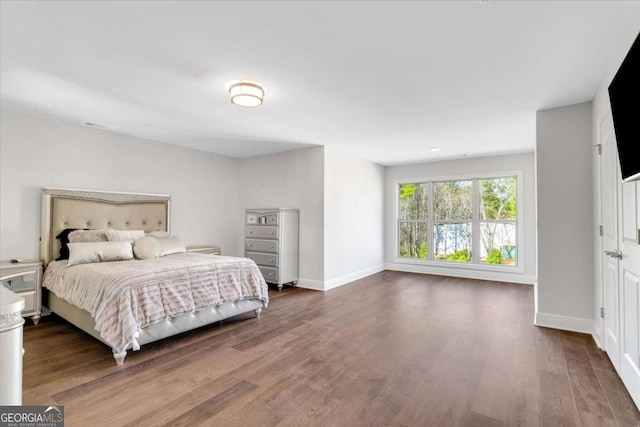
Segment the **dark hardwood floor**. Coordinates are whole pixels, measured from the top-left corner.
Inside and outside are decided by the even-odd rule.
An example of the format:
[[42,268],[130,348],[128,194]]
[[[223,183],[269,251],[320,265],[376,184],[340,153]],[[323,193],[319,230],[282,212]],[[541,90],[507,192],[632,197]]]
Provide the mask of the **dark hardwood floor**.
[[116,367],[109,348],[55,316],[44,317],[39,326],[24,327],[24,404],[65,405],[66,426],[405,426],[639,426],[640,415],[604,353],[596,348],[591,336],[533,327],[533,290],[532,286],[385,271],[325,293],[295,288],[271,292],[271,302],[259,320],[248,315],[145,346],[138,352],[129,352],[123,367]]

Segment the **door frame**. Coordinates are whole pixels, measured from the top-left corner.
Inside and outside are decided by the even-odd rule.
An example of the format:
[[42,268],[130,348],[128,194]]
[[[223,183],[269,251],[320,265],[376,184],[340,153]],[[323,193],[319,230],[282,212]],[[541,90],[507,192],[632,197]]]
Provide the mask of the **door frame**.
[[[612,152],[605,154],[604,136],[602,130],[606,124],[610,125],[610,132],[613,132],[613,123],[611,113],[607,112],[599,121],[597,131],[598,163],[599,167],[598,184],[599,188],[597,193],[599,197],[598,204],[599,226],[605,226],[604,209],[605,209],[603,187],[607,184],[603,179],[603,154],[612,156],[613,168],[615,187],[610,190],[615,192],[615,201],[614,212],[615,230],[607,230],[599,237],[597,247],[597,263],[599,269],[598,280],[600,288],[600,308],[606,307],[606,298],[605,275],[607,271],[603,250],[619,250],[620,242],[620,191],[619,166],[617,160],[617,149],[615,141],[615,134],[612,135],[613,139],[610,143]],[[617,309],[612,312],[606,312],[604,317],[600,316],[601,343],[599,345],[605,352],[607,348],[607,323],[615,325],[616,337],[618,345],[616,350],[610,348],[607,355],[620,375],[622,343],[622,326],[620,316],[621,299],[620,266],[619,261],[615,261],[617,265],[615,273],[614,298],[618,299],[614,303]],[[605,247],[604,241],[606,232],[615,233],[615,248]],[[598,308],[594,307],[597,313]]]

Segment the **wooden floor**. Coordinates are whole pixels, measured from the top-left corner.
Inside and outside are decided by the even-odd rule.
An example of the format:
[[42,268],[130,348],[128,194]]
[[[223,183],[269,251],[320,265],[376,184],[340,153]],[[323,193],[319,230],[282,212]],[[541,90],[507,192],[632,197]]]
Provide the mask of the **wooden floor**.
[[248,316],[144,346],[140,352],[130,352],[123,367],[116,367],[109,348],[53,315],[36,326],[24,327],[24,404],[64,405],[66,426],[399,426],[404,425],[427,426],[640,426],[640,416],[607,358],[586,334],[567,333],[533,326],[533,290],[532,286],[392,272],[383,272],[325,293],[299,289],[272,292],[269,307],[259,320]]

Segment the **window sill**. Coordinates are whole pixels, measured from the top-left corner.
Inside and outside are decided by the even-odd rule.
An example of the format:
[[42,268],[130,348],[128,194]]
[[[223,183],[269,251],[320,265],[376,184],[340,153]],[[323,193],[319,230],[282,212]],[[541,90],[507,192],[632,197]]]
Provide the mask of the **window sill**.
[[445,269],[478,270],[476,271],[487,271],[499,273],[523,274],[524,270],[523,266],[496,265],[478,264],[466,263],[451,261],[441,261],[425,260],[405,258],[401,258],[395,257],[392,263],[399,264],[416,265],[428,267],[433,267]]

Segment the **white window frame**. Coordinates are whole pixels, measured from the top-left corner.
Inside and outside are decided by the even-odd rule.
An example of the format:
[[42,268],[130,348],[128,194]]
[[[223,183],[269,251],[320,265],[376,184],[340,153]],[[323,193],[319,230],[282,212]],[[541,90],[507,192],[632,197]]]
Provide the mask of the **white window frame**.
[[[515,171],[487,172],[463,175],[405,178],[394,180],[395,213],[394,238],[394,263],[474,270],[497,271],[508,273],[524,273],[524,229],[525,217],[523,195],[523,170]],[[429,185],[428,204],[428,216],[426,220],[400,220],[399,187],[404,184],[431,183],[449,181],[472,181],[473,190],[472,195],[473,199],[472,230],[472,260],[467,263],[434,259],[433,242],[433,224],[447,221],[434,221],[433,214],[433,185]],[[480,264],[480,223],[486,221],[479,219],[478,186],[478,180],[508,177],[516,177],[516,201],[517,205],[516,226],[516,265]],[[399,238],[400,222],[423,222],[427,224],[427,259],[403,258],[399,256],[400,243]],[[502,222],[499,220],[487,222]],[[513,221],[504,221],[512,224]],[[449,221],[458,223],[459,221]]]

